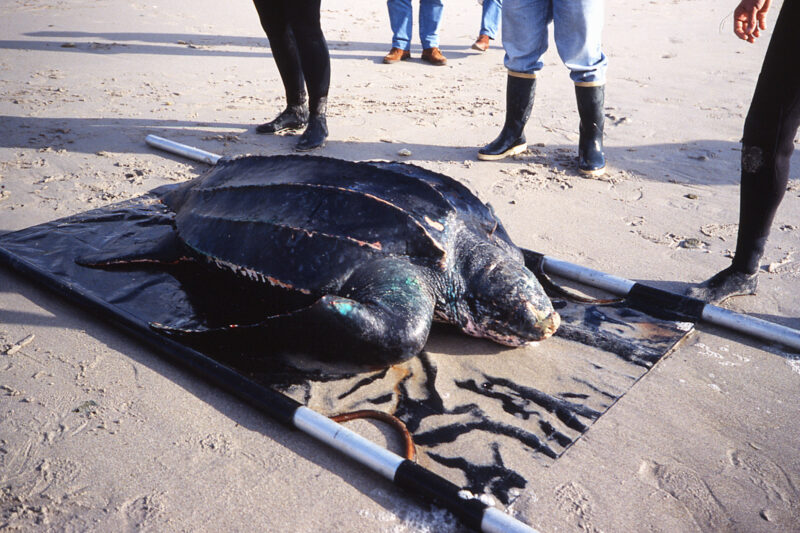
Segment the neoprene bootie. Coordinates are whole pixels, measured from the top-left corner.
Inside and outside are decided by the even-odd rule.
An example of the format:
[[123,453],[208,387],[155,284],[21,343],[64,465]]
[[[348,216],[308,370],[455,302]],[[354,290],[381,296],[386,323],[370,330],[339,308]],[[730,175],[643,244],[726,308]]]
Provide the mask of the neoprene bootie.
[[524,128],[530,116],[534,100],[535,90],[535,78],[529,77],[520,77],[509,74],[507,78],[506,107],[506,117],[504,125],[498,137],[493,141],[479,150],[477,156],[479,160],[498,160],[524,152],[528,148],[524,134]]
[[320,97],[316,103],[310,106],[310,112],[306,129],[300,138],[295,148],[296,151],[309,151],[323,146],[328,136],[328,131],[326,119],[327,97]]
[[603,148],[604,108],[604,86],[592,86],[588,87],[576,86],[575,90],[578,110],[580,118],[578,156],[578,168],[580,173],[585,175],[598,176],[604,174],[606,169],[606,163]]
[[300,103],[288,105],[274,120],[260,125],[256,127],[255,132],[261,134],[272,134],[283,131],[303,128],[308,123],[309,111],[303,99]]
[[692,287],[686,292],[687,296],[693,297],[712,304],[718,304],[731,297],[738,296],[755,294],[758,286],[758,274],[738,271],[732,266],[721,271],[709,279]]

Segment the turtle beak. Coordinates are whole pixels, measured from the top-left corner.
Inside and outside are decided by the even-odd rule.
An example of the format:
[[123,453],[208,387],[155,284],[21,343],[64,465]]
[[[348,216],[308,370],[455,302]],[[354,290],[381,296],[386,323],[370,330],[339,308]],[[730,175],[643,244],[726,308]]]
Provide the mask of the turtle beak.
[[506,346],[521,346],[553,336],[562,319],[554,309],[550,300],[534,275],[523,265],[508,261],[502,261],[477,270],[471,279],[472,289],[468,294],[466,299],[469,315],[462,329],[467,333],[475,336],[488,338]]
[[487,327],[479,331],[464,330],[468,333],[476,336],[488,338],[500,344],[511,347],[517,347],[527,345],[544,340],[553,335],[560,325],[561,321],[560,315],[555,310],[543,311],[530,303],[526,303],[519,307],[516,315],[517,319],[513,324],[495,322],[491,327]]
[[530,316],[535,318],[532,320],[533,328],[533,334],[536,338],[531,340],[543,340],[552,336],[559,327],[561,322],[560,316],[556,311],[552,310],[547,314],[543,316],[542,312],[535,306],[530,303],[526,303],[527,309]]

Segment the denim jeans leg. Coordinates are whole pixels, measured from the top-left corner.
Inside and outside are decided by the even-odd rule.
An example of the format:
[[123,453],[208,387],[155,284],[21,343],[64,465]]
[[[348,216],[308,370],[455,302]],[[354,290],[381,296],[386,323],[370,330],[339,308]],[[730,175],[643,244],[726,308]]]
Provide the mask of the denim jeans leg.
[[607,58],[601,49],[604,12],[604,0],[553,0],[554,38],[559,55],[564,63],[570,70],[570,77],[577,86],[597,86],[605,84],[606,76]]
[[552,17],[552,1],[558,0],[504,0],[502,10],[502,37],[505,53],[504,64],[508,70],[516,73],[533,74],[541,69],[543,65],[541,58],[548,46],[548,31],[547,26]]
[[393,33],[392,43],[392,47],[406,50],[410,50],[410,40],[413,28],[413,16],[411,0],[387,0],[387,4],[389,15],[391,29]]
[[439,46],[439,31],[443,8],[443,0],[420,0],[419,16],[420,38],[423,49],[435,48]]
[[502,4],[502,0],[484,0],[483,2],[480,35],[486,35],[492,39],[496,38],[500,23]]

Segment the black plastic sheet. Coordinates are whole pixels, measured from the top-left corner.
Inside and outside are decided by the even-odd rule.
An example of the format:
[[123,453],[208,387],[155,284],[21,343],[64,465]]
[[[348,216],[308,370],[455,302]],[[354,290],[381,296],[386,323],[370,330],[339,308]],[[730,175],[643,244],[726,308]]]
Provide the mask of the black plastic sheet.
[[272,353],[268,343],[253,343],[251,339],[195,346],[180,343],[151,329],[150,322],[212,327],[268,315],[286,302],[274,302],[253,294],[195,264],[167,268],[143,267],[104,270],[80,266],[75,259],[98,252],[147,245],[172,231],[169,212],[152,193],[134,199],[0,236],[0,257],[3,262],[131,332],[178,361],[193,365],[203,365],[213,374],[234,370],[328,416],[357,409],[375,409],[394,414],[406,424],[417,442],[420,464],[477,494],[491,493],[504,503],[510,502],[540,468],[555,460],[691,329],[691,324],[654,318],[621,303],[609,304],[578,303],[554,297],[554,304],[564,320],[559,335],[532,348],[509,350],[465,336],[445,327],[435,327],[424,352],[416,358],[387,368],[372,369],[334,362],[322,362],[303,354]]

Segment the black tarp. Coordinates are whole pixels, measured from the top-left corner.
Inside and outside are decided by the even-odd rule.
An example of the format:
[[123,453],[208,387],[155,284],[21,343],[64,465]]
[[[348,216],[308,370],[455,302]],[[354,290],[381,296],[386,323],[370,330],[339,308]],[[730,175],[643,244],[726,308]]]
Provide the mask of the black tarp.
[[152,330],[150,322],[214,325],[245,320],[255,312],[266,313],[272,303],[252,295],[197,266],[101,270],[80,266],[75,259],[101,250],[149,244],[171,230],[168,212],[152,193],[134,199],[0,236],[0,257],[7,265],[133,333],[176,361],[203,368],[212,377],[233,370],[327,415],[367,408],[392,413],[403,421],[414,436],[422,465],[476,493],[491,493],[507,504],[539,468],[556,459],[691,329],[691,324],[656,319],[621,303],[608,304],[578,303],[554,296],[554,304],[564,320],[559,335],[532,348],[506,350],[485,341],[472,339],[444,327],[435,328],[422,355],[389,368],[371,369],[330,362],[323,363],[301,354],[272,354],[266,346],[246,343],[195,346],[183,345]]

